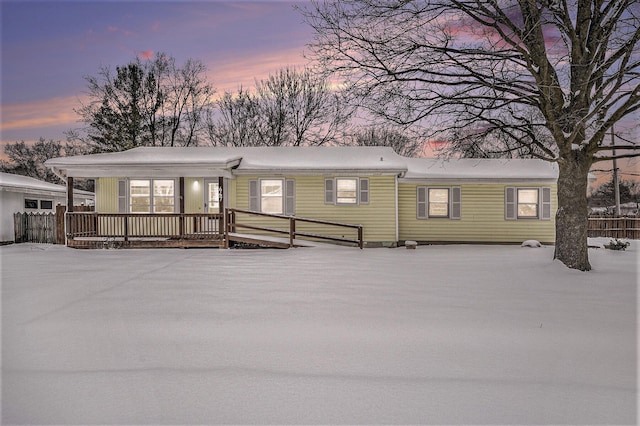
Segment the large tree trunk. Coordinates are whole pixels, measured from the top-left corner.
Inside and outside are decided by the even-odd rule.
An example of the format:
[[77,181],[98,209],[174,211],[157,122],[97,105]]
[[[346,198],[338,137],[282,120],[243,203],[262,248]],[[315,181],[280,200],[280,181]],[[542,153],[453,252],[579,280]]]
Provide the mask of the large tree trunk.
[[559,162],[559,176],[557,184],[558,194],[558,208],[556,216],[556,241],[554,258],[564,263],[567,267],[588,272],[591,268],[588,257],[588,246],[587,241],[588,219],[587,191],[590,162],[583,159],[570,159],[562,158]]

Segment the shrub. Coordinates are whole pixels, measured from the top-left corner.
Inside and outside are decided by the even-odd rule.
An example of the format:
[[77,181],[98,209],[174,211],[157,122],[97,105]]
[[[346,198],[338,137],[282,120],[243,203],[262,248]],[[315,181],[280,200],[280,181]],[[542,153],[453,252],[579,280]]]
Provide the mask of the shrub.
[[622,251],[626,250],[626,248],[630,246],[630,242],[624,241],[617,239],[612,239],[609,243],[604,245],[605,248],[613,250],[622,250]]

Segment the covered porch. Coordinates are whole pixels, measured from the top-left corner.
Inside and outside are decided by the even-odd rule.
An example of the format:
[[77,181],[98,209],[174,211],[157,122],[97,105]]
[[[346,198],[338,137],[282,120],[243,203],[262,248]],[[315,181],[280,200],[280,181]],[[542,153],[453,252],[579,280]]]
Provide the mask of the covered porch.
[[[182,248],[197,247],[223,247],[225,242],[224,234],[225,178],[220,176],[206,180],[215,190],[205,198],[204,212],[187,212],[185,205],[186,192],[185,176],[175,178],[176,194],[170,197],[175,197],[175,208],[168,211],[135,212],[126,201],[118,213],[97,211],[96,212],[74,211],[73,207],[69,208],[65,215],[65,233],[67,246],[77,248],[129,248],[178,247]],[[70,199],[74,196],[73,177],[67,175],[67,195]]]

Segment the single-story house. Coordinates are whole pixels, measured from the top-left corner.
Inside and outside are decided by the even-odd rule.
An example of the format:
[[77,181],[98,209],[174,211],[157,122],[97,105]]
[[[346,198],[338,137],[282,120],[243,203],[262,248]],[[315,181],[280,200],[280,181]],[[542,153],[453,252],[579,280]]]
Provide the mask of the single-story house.
[[[30,177],[0,172],[0,243],[14,242],[14,213],[55,213],[56,205],[67,205],[67,190],[65,186],[54,184]],[[73,195],[74,205],[93,205],[95,197],[91,192],[75,190]]]
[[[203,235],[212,232],[219,234],[232,222],[255,234],[265,233],[263,228],[282,229],[282,216],[296,218],[295,230],[298,236],[332,235],[339,240],[352,230],[317,222],[360,224],[364,246],[394,246],[408,240],[426,243],[519,243],[530,238],[551,244],[555,239],[555,226],[557,165],[539,160],[511,159],[449,159],[405,158],[384,147],[142,147],[122,152],[57,158],[47,161],[46,165],[63,178],[72,182],[73,178],[94,178],[96,183],[96,216],[88,226],[96,235],[136,237]],[[78,237],[84,231],[74,224],[68,232]],[[152,220],[164,222],[165,232],[148,222]],[[221,217],[225,208],[238,211],[231,216]],[[316,220],[303,223],[302,218]]]

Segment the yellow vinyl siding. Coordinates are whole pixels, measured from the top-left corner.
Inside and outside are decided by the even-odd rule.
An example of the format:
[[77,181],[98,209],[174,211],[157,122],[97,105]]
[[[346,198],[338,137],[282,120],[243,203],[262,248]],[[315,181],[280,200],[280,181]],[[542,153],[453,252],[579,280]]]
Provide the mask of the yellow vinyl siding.
[[[237,179],[228,179],[227,193],[225,194],[226,200],[226,205],[230,208],[238,208],[237,205],[236,189],[237,187]],[[248,202],[248,191],[247,193],[247,204]]]
[[203,213],[204,203],[204,178],[185,178],[185,213]]
[[[550,243],[555,241],[555,214],[557,206],[556,185],[531,183],[523,184],[479,184],[440,183],[432,185],[400,182],[398,190],[399,206],[399,239],[432,242],[506,242],[517,243],[529,239]],[[521,187],[551,187],[551,220],[505,220],[505,190],[506,186]],[[436,218],[416,219],[416,194],[418,186],[429,186],[438,187],[457,186],[461,187],[461,219],[457,220]]]
[[125,178],[111,177],[103,177],[97,179],[96,190],[96,211],[102,213],[119,213],[118,204],[118,181]]
[[[248,209],[249,196],[249,180],[264,178],[291,179],[295,181],[295,215],[304,218],[311,218],[343,223],[363,225],[364,233],[363,237],[366,242],[396,242],[395,207],[395,176],[368,176],[369,182],[369,204],[353,205],[332,205],[324,203],[324,183],[326,178],[339,177],[353,177],[340,175],[338,176],[239,176],[234,183],[235,191],[230,190],[234,195],[236,207],[240,209]],[[306,232],[334,235],[349,238],[357,238],[357,231],[323,225],[298,223],[296,230]],[[254,216],[242,216],[237,222],[257,224],[264,226],[271,226],[282,229],[288,226],[283,220],[275,221]],[[256,231],[238,229],[240,233],[252,233]]]

